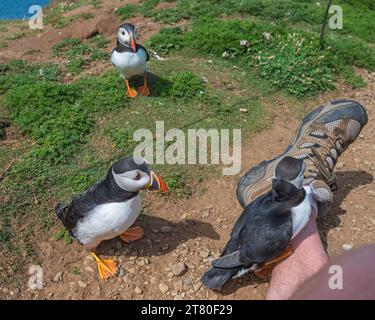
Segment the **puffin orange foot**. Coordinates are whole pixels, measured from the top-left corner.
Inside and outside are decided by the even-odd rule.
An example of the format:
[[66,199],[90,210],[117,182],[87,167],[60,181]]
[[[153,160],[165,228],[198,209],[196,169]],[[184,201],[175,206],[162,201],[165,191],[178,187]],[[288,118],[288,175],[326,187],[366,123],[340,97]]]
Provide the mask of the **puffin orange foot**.
[[129,81],[127,80],[125,81],[127,90],[126,95],[131,98],[135,98],[138,94],[136,90],[130,86]]
[[102,259],[97,256],[94,252],[91,252],[92,256],[93,256],[97,263],[99,276],[102,280],[106,280],[111,277],[116,275],[117,269],[117,265],[115,261],[111,259]]
[[254,271],[254,272],[258,277],[263,278],[267,278],[272,271],[275,266],[283,261],[289,257],[293,252],[291,246],[288,246],[279,257],[267,262],[260,268]]
[[150,94],[149,88],[148,88],[147,84],[144,85],[137,88],[137,89],[140,94],[144,96],[149,96]]
[[130,228],[122,234],[120,236],[121,239],[127,244],[140,239],[143,237],[144,233],[143,229],[142,228],[137,226],[137,227]]

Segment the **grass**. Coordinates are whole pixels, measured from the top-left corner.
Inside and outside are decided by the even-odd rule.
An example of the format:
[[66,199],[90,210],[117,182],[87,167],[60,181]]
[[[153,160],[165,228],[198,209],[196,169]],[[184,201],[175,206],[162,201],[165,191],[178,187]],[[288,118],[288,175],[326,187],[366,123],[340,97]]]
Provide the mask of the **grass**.
[[103,60],[108,58],[108,54],[102,49],[106,47],[109,41],[102,36],[98,35],[91,39],[85,43],[79,39],[75,38],[68,38],[61,41],[54,45],[52,49],[52,53],[54,56],[64,58],[66,61],[65,66],[68,72],[74,74],[78,74],[82,72],[84,68],[88,66],[93,62],[99,60]]
[[82,6],[91,6],[94,8],[99,8],[101,4],[101,0],[79,0],[70,3],[66,2],[60,3],[57,5],[49,8],[49,9],[45,15],[44,23],[52,26],[55,28],[60,29],[78,21],[90,19],[94,17],[94,14],[90,12],[86,12],[75,15],[69,16],[64,16],[64,14],[74,9],[76,9]]
[[[60,82],[58,74],[52,77],[52,71],[46,72],[41,77],[38,71],[48,66],[30,65],[17,60],[7,65],[1,65],[1,80],[8,85],[3,93],[3,106],[8,109],[13,125],[18,127],[32,142],[17,158],[19,159],[0,185],[0,194],[9,195],[9,199],[0,209],[0,250],[5,256],[13,257],[20,252],[30,252],[17,261],[28,261],[33,258],[33,237],[30,233],[26,238],[25,231],[19,232],[21,225],[35,233],[47,233],[56,222],[51,204],[60,201],[68,201],[71,196],[81,192],[91,184],[104,177],[111,162],[125,155],[131,153],[136,144],[131,137],[137,128],[148,128],[154,133],[155,120],[164,119],[167,130],[174,127],[181,128],[186,132],[188,128],[220,128],[235,127],[246,128],[248,134],[260,129],[265,125],[262,119],[263,109],[260,101],[254,98],[249,106],[252,111],[246,114],[240,113],[233,104],[242,102],[248,104],[245,97],[232,98],[229,90],[216,90],[213,86],[202,83],[202,73],[210,72],[203,60],[188,66],[183,64],[181,58],[177,57],[167,62],[152,62],[152,68],[156,74],[168,74],[167,78],[150,77],[153,96],[148,98],[138,97],[136,102],[130,102],[125,96],[124,84],[115,70],[111,70],[96,78],[84,77],[74,83],[64,84]],[[215,168],[204,166],[153,165],[154,169],[163,176],[170,187],[174,196],[183,197],[189,196],[194,190],[196,184],[204,180],[209,172],[215,172]],[[66,242],[70,241],[66,234],[60,231],[55,235]],[[98,126],[99,119],[102,125]]]
[[[350,83],[354,82],[352,77],[347,77],[354,72],[351,66],[363,67],[375,71],[375,50],[366,44],[364,40],[356,38],[349,42],[342,36],[329,36],[326,41],[328,47],[322,49],[317,34],[285,28],[267,23],[238,19],[217,20],[213,19],[201,19],[194,23],[190,32],[183,32],[180,27],[164,29],[146,43],[156,51],[163,54],[187,48],[191,48],[208,55],[230,59],[234,63],[250,71],[254,71],[261,77],[267,79],[277,88],[284,88],[288,93],[299,97],[310,96],[332,89],[337,78],[342,78]],[[241,40],[246,41],[246,45],[241,47]]]

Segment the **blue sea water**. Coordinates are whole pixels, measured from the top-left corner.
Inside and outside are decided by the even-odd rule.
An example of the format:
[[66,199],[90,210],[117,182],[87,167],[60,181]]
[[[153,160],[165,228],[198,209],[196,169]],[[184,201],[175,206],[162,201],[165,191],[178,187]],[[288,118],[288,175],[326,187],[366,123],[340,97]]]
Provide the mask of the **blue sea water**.
[[29,8],[33,5],[38,5],[42,7],[48,4],[52,0],[0,0],[0,20],[9,20],[22,19],[26,19],[32,16],[34,14],[29,14]]

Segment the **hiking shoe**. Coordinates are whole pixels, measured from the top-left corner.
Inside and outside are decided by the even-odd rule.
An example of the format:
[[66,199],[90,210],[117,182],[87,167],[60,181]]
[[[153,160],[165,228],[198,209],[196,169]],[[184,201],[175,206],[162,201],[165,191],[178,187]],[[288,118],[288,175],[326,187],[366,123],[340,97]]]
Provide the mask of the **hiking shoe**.
[[333,195],[330,188],[324,181],[320,180],[313,180],[310,185],[312,193],[313,198],[317,201],[317,208],[316,206],[318,216],[325,216],[332,206],[333,202]]
[[[368,120],[367,112],[363,106],[357,102],[350,100],[335,100],[328,104],[320,106],[305,116],[302,121],[297,130],[295,138],[283,154],[271,160],[263,161],[256,166],[250,169],[239,181],[237,187],[237,198],[243,208],[244,207],[259,196],[271,190],[272,180],[274,176],[275,168],[281,159],[288,156],[304,160],[306,167],[304,179],[304,185],[308,185],[315,180],[322,180],[332,190],[336,190],[336,178],[333,171],[338,158],[357,137]],[[328,196],[326,192],[321,191],[321,197]]]

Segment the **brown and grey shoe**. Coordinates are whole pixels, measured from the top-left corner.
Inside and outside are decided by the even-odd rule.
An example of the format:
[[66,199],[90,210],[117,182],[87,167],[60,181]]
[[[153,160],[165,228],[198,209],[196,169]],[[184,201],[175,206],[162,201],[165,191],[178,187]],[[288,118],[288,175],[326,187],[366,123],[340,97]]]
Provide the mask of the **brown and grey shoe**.
[[358,136],[368,120],[366,109],[360,103],[350,100],[335,100],[328,104],[320,106],[305,116],[302,121],[297,130],[295,138],[283,154],[271,160],[263,161],[256,166],[250,169],[239,181],[237,187],[237,198],[241,205],[244,207],[259,196],[271,190],[272,180],[274,176],[275,169],[280,160],[287,156],[303,159],[306,165],[304,185],[308,185],[314,180],[322,180],[333,191],[336,187],[336,178],[333,171],[339,157]]
[[320,180],[314,180],[310,183],[313,198],[316,200],[317,204],[317,215],[320,216],[325,216],[332,206],[333,202],[333,196],[332,192],[330,188],[324,181]]

